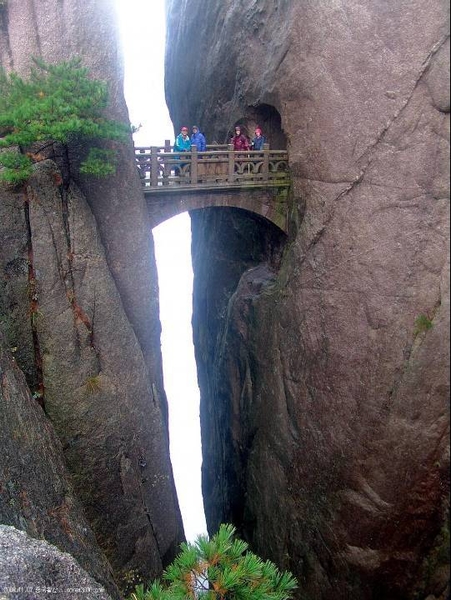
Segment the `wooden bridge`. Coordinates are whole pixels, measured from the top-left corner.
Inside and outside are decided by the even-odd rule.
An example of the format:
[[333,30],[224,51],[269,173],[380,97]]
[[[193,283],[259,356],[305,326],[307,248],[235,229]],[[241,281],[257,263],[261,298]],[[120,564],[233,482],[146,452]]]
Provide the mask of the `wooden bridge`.
[[206,152],[198,152],[195,146],[191,146],[191,151],[182,153],[172,152],[168,139],[162,147],[137,147],[135,151],[136,161],[149,211],[150,222],[152,227],[181,212],[213,206],[225,206],[241,208],[258,214],[271,221],[286,232],[287,197],[290,180],[287,151],[282,150],[271,150],[266,143],[262,151],[235,152],[232,145],[221,145],[207,146]]

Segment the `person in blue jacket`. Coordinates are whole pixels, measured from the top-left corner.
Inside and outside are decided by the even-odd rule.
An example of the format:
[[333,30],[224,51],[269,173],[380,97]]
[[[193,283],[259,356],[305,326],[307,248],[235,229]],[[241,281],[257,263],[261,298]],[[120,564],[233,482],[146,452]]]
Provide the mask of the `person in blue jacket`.
[[186,126],[182,126],[180,134],[176,138],[174,146],[174,152],[189,152],[191,149],[191,141],[188,133],[188,129]]
[[[191,142],[188,127],[184,126],[181,129],[181,131],[176,138],[175,143],[173,149],[175,153],[179,153],[190,152],[191,150]],[[189,163],[183,162],[180,165],[180,169],[183,169]],[[175,156],[178,160],[182,160],[180,154]],[[179,174],[182,175],[181,171]]]
[[252,141],[251,145],[251,149],[254,150],[259,151],[263,150],[263,147],[266,142],[266,138],[265,137],[262,133],[262,131],[258,126],[255,130],[255,136]]
[[204,134],[201,133],[196,125],[192,126],[191,145],[195,145],[196,146],[198,151],[202,152],[206,151],[206,140]]

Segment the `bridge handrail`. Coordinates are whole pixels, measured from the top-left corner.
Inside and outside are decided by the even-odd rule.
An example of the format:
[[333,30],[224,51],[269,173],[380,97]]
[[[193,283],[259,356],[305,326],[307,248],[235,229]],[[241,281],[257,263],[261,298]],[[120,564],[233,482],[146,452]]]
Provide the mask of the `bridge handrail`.
[[191,146],[191,151],[185,152],[173,151],[167,139],[164,146],[145,147],[141,146],[135,147],[136,162],[142,178],[143,186],[147,188],[156,188],[160,186],[177,185],[202,186],[204,184],[223,186],[233,184],[251,184],[269,182],[278,185],[285,185],[289,182],[288,161],[288,153],[284,150],[271,150],[267,143],[262,150],[235,151],[232,145],[208,145],[206,152],[199,152],[196,146]]

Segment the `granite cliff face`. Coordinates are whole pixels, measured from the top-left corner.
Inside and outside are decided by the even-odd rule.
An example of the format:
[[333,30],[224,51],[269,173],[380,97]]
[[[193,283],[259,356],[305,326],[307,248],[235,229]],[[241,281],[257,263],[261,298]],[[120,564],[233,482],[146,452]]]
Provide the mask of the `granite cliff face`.
[[233,521],[255,550],[294,572],[300,581],[302,598],[340,600],[446,598],[448,593],[447,519],[449,451],[449,14],[446,2],[394,2],[358,0],[325,3],[291,0],[191,0],[185,3],[169,1],[166,92],[173,124],[198,123],[211,141],[225,142],[237,121],[252,129],[258,122],[276,145],[287,144],[293,178],[290,232],[286,240],[243,212],[217,209],[193,213],[193,249],[195,273],[194,330],[201,393],[204,454],[204,494],[210,531],[222,521]]
[[[61,443],[37,402],[32,398],[24,377],[0,333],[0,429],[2,433],[0,440],[0,524],[12,526],[2,531],[8,539],[7,531],[19,528],[36,538],[44,538],[76,558],[95,578],[109,589],[116,599],[119,595],[113,581],[111,569],[101,552],[73,489],[64,461]],[[15,586],[19,587],[31,583],[21,578],[16,569]],[[6,581],[0,576],[0,592],[5,592]],[[6,569],[4,564],[0,571],[5,576]]]
[[[158,307],[158,290],[151,232],[147,225],[145,205],[134,161],[131,137],[129,143],[115,148],[120,158],[116,176],[94,180],[80,176],[77,168],[86,148],[75,143],[64,149],[56,147],[50,158],[37,164],[26,190],[0,190],[0,317],[2,329],[32,392],[40,401],[60,440],[76,493],[99,544],[109,560],[119,583],[139,573],[147,578],[159,575],[163,566],[173,558],[183,533],[169,459],[166,400],[162,380]],[[109,0],[91,0],[79,2],[9,0],[0,7],[0,66],[27,75],[32,56],[39,56],[48,62],[59,62],[79,55],[94,77],[107,81],[110,89],[110,117],[129,122],[122,89],[123,84],[114,8]],[[7,428],[1,435],[13,435]]]
[[87,597],[91,600],[112,600],[103,587],[83,570],[70,554],[66,554],[59,551],[53,546],[42,540],[37,540],[14,528],[0,525],[0,592],[9,600],[29,600],[43,594],[52,594],[63,600],[81,600]]

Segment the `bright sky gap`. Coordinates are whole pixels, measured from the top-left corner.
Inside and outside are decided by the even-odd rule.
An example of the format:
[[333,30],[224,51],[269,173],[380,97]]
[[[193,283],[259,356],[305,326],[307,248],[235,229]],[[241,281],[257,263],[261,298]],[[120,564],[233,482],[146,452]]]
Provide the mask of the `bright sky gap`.
[[[201,488],[201,460],[199,400],[191,327],[192,307],[192,293],[191,236],[189,216],[185,213],[162,224],[153,230],[160,291],[160,317],[162,325],[162,346],[164,377],[169,406],[170,448],[175,480],[187,539],[191,541],[206,530]],[[174,132],[165,102],[164,87],[165,11],[164,2],[159,0],[116,0],[120,22],[125,72],[125,95],[131,122],[135,126],[142,125],[134,137],[135,145],[162,145],[165,139],[174,140]]]

